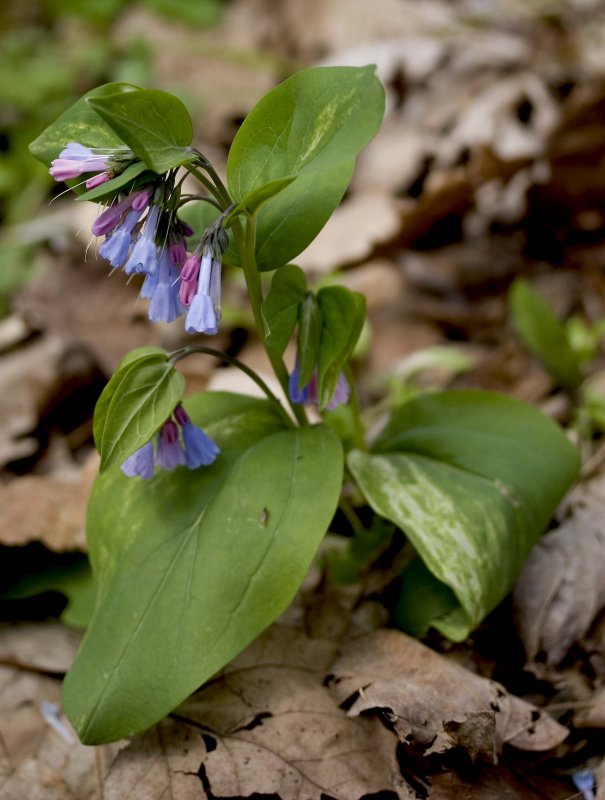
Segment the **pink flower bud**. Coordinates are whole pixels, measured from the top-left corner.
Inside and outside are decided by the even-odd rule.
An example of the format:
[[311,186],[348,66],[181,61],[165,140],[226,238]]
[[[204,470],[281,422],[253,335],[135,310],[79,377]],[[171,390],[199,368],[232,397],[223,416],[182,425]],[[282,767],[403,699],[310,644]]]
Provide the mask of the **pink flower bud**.
[[174,415],[179,425],[184,426],[190,422],[190,418],[183,406],[179,404],[174,411]]
[[196,255],[191,255],[185,262],[181,270],[181,280],[188,282],[197,281],[200,267],[200,258]]
[[151,190],[147,188],[135,193],[132,200],[132,209],[136,211],[141,211],[145,209],[149,203],[150,198],[151,194]]
[[97,187],[97,186],[101,185],[109,180],[109,176],[107,172],[102,172],[97,175],[90,178],[86,181],[86,188],[90,190]]
[[189,281],[182,280],[179,289],[179,297],[183,305],[189,307],[197,291],[198,284],[197,280]]

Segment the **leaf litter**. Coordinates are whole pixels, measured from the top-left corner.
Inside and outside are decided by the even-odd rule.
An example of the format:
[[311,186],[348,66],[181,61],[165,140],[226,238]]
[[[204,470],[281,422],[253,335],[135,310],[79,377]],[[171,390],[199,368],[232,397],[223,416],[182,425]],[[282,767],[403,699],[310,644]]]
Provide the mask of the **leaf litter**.
[[[509,334],[505,291],[511,280],[521,273],[546,292],[561,315],[579,311],[593,321],[605,316],[603,185],[602,3],[556,2],[546,15],[542,4],[382,0],[369,6],[365,0],[288,0],[278,8],[268,0],[232,0],[222,27],[193,36],[134,7],[117,33],[122,45],[143,32],[154,45],[165,89],[178,83],[195,97],[203,86],[202,146],[221,162],[238,122],[258,98],[296,63],[375,63],[387,85],[388,115],[382,131],[362,156],[342,211],[304,258],[318,274],[344,265],[344,279],[370,286],[372,331],[363,365],[370,397],[375,376],[403,356],[439,344],[472,347],[474,369],[443,380],[444,385],[479,386],[513,392],[569,421],[569,407],[546,374]],[[352,627],[356,598],[311,587],[296,625],[275,626],[171,717],[121,750],[68,745],[41,714],[41,702],[58,703],[58,678],[71,658],[73,639],[39,627],[1,630],[3,759],[1,792],[3,798],[172,797],[296,796],[357,797],[380,791],[403,797],[567,798],[576,793],[569,774],[587,762],[596,772],[601,798],[605,790],[593,732],[602,725],[605,639],[603,606],[602,476],[571,498],[569,517],[539,544],[516,591],[517,613],[529,663],[524,671],[522,655],[493,666],[480,651],[481,630],[468,646],[463,670],[459,650],[444,656],[394,631]],[[106,377],[127,348],[147,343],[179,346],[172,329],[150,329],[134,300],[135,290],[102,277],[91,257],[84,267],[64,255],[15,300],[19,336],[5,347],[0,360],[1,411],[0,452],[4,466],[0,537],[14,545],[38,539],[58,550],[80,547],[86,482],[79,469],[91,444],[86,424],[68,433],[72,472],[45,460],[57,417],[48,415],[48,400],[73,413],[76,404],[62,396],[62,359],[71,344],[83,342],[92,362]],[[240,327],[220,345],[254,360],[259,350]],[[195,389],[227,379],[226,370],[203,366]],[[504,685],[547,708],[565,725],[505,690]],[[502,616],[484,625],[498,639]],[[322,749],[333,756],[322,766]],[[479,677],[497,671],[498,681]],[[554,748],[539,755],[535,745]]]

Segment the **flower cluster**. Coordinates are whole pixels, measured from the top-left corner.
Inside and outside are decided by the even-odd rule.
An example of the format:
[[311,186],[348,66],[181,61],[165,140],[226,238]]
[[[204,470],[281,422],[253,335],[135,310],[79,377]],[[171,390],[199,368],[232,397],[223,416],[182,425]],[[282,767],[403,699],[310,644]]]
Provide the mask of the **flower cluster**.
[[[176,169],[150,180],[143,177],[136,189],[117,196],[93,223],[92,234],[105,237],[98,252],[115,269],[122,268],[126,275],[141,274],[145,276],[139,295],[149,301],[148,317],[155,322],[171,322],[186,313],[185,328],[189,333],[216,334],[221,315],[220,302],[222,255],[229,242],[223,226],[224,214],[205,232],[192,255],[188,256],[187,238],[193,235],[193,230],[176,216],[180,198],[180,183],[176,184]],[[113,152],[99,153],[72,141],[51,164],[50,173],[56,180],[67,180],[89,172],[98,172],[85,183],[89,189],[119,175],[134,159],[132,152],[124,148]]]
[[[288,388],[290,398],[293,403],[304,405],[318,405],[318,383],[317,368],[314,370],[310,380],[305,386],[300,387],[300,368],[298,356],[297,356],[294,370],[290,373]],[[327,410],[332,410],[339,406],[348,403],[350,392],[350,387],[345,375],[341,372],[332,396],[329,402],[326,406]]]
[[156,436],[155,447],[152,439],[129,457],[121,466],[122,471],[129,477],[137,476],[143,479],[151,479],[154,474],[154,467],[157,466],[169,471],[181,465],[193,469],[211,464],[220,452],[215,442],[193,423],[181,404],[175,408],[173,415],[164,424]]

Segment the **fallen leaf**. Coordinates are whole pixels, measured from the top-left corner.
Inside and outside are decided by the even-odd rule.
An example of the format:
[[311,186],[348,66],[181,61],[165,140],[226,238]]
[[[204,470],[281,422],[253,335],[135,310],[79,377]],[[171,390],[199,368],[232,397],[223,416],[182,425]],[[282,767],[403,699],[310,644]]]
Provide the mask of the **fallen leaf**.
[[39,412],[56,380],[58,363],[65,350],[65,342],[54,335],[37,339],[3,355],[0,360],[0,467],[9,462],[32,454],[38,449],[38,442],[29,436],[37,425]]
[[574,725],[578,728],[605,728],[605,687],[600,687],[594,694],[587,705],[580,708],[574,713]]
[[336,648],[330,641],[309,639],[294,630],[276,624],[238,657],[221,674],[179,708],[173,716],[148,733],[134,739],[118,756],[105,783],[105,800],[156,800],[168,798],[183,800],[200,797],[202,788],[208,797],[219,798],[247,796],[258,793],[286,800],[333,798],[340,800],[357,800],[368,793],[389,792],[390,796],[410,800],[415,796],[402,777],[396,757],[397,739],[376,719],[351,719],[334,703],[323,681]]
[[84,526],[87,502],[98,465],[98,459],[95,453],[82,468],[57,475],[30,475],[16,478],[0,487],[0,543],[9,546],[20,546],[32,541],[40,541],[50,550],[61,552],[86,549]]
[[[60,682],[53,678],[0,665],[0,745],[4,756],[0,771],[0,794],[3,800],[88,800],[98,796],[100,778],[115,755],[119,745],[111,745],[98,748],[81,746],[66,720],[59,712],[60,696]],[[50,725],[47,719],[52,719],[56,727]]]
[[351,717],[372,714],[385,716],[402,742],[417,745],[428,754],[441,753],[455,747],[463,747],[473,760],[482,759],[492,763],[504,744],[523,750],[540,751],[554,747],[564,740],[568,730],[523,700],[507,693],[501,685],[470,672],[455,662],[437,653],[416,640],[394,630],[380,630],[344,644],[340,657],[331,669],[333,676],[330,687],[338,704],[346,703]]
[[400,215],[397,201],[380,193],[354,195],[339,207],[311,245],[297,258],[297,264],[310,273],[326,273],[344,265],[367,260],[376,246],[394,239],[400,229]]
[[568,499],[570,514],[561,525],[541,538],[531,553],[519,578],[513,594],[518,628],[529,662],[543,652],[547,664],[558,665],[573,644],[586,634],[596,616],[605,605],[605,528],[602,523],[605,516],[605,471],[591,481],[577,487]]
[[44,623],[23,623],[0,626],[0,663],[26,669],[55,674],[65,673],[71,666],[81,639],[81,634],[59,623],[46,622]]

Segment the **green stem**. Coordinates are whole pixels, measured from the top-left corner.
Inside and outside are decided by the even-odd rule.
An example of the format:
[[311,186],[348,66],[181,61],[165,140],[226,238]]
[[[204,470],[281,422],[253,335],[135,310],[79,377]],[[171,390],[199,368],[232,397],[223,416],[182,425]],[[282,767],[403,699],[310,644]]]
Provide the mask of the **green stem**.
[[309,424],[303,407],[293,403],[290,398],[288,388],[289,375],[282,359],[278,352],[267,345],[264,333],[264,322],[262,317],[261,308],[263,300],[260,278],[256,263],[255,250],[255,217],[247,217],[245,233],[240,219],[235,218],[232,223],[232,228],[239,252],[255,323],[260,338],[272,367],[298,423],[303,426]]
[[220,208],[223,209],[227,208],[231,201],[230,197],[225,198],[219,188],[214,185],[211,180],[198,169],[190,165],[184,165],[188,172],[196,177],[213,196],[218,202]]
[[203,354],[212,356],[225,362],[239,369],[254,381],[265,394],[270,401],[276,406],[280,414],[291,428],[292,422],[280,401],[260,376],[249,367],[238,359],[216,349],[204,346],[188,346],[170,354],[169,360],[174,364],[192,354]]
[[348,499],[341,494],[339,501],[339,507],[345,517],[349,523],[354,533],[360,535],[367,532],[360,520],[354,508],[351,504]]

